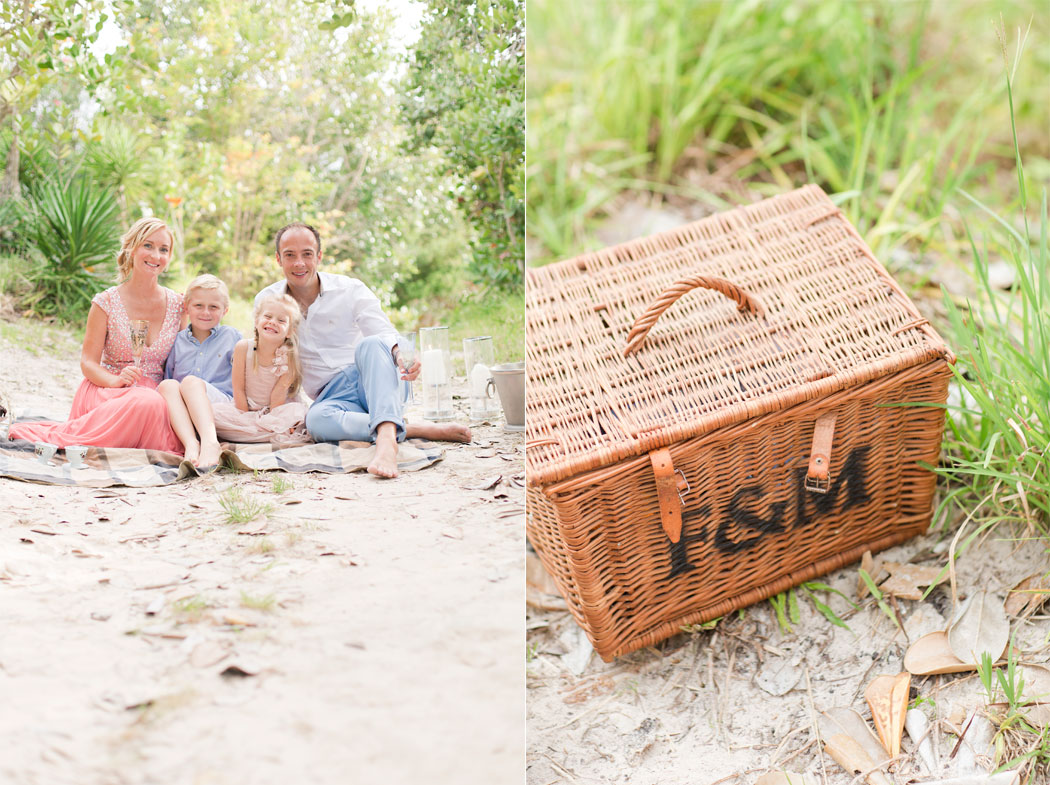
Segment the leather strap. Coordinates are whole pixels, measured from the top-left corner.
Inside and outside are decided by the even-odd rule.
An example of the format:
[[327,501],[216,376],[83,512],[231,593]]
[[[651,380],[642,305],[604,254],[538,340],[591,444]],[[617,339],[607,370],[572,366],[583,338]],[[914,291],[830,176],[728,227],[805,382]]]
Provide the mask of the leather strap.
[[682,528],[682,519],[681,500],[672,459],[668,448],[660,448],[649,453],[658,493],[662,527],[672,543],[676,543],[680,540]]
[[830,458],[833,442],[835,425],[837,414],[830,412],[821,415],[816,421],[805,483],[806,490],[822,494],[827,493],[830,487]]

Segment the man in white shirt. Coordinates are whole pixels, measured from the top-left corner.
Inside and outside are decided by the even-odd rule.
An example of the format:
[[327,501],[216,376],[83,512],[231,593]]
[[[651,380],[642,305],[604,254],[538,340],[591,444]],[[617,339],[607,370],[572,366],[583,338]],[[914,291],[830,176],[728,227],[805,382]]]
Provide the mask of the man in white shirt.
[[266,294],[289,294],[298,302],[303,314],[298,331],[304,391],[313,401],[306,418],[307,429],[316,441],[375,441],[377,452],[367,471],[379,477],[397,478],[397,443],[409,436],[467,442],[471,437],[470,430],[461,424],[412,423],[406,428],[402,415],[399,379],[414,380],[420,372],[418,360],[405,369],[397,345],[397,333],[381,307],[378,298],[359,279],[317,271],[322,257],[320,236],[316,229],[303,223],[291,223],[276,234],[276,257],[286,277],[257,294],[256,302]]

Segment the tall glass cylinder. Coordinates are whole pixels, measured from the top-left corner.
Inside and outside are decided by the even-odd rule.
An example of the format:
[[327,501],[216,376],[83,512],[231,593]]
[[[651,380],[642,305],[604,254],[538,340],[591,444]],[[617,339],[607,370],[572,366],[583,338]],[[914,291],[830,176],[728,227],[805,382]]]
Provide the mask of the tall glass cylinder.
[[488,396],[489,382],[491,375],[491,369],[494,363],[494,351],[492,339],[489,335],[464,339],[463,346],[470,407],[470,417],[472,421],[481,421],[497,418],[500,412],[498,399]]
[[452,404],[451,379],[452,366],[450,359],[448,327],[438,326],[419,329],[419,355],[421,363],[421,375],[423,391],[423,417],[428,420],[437,421],[451,420],[454,416]]

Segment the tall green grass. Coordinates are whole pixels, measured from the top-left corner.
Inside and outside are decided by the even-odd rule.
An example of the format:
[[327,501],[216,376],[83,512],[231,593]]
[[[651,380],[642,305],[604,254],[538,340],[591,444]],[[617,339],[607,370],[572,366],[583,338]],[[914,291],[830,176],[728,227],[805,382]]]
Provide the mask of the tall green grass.
[[[971,46],[992,28],[979,3],[846,3],[821,0],[744,0],[737,2],[650,0],[568,4],[549,0],[530,0],[528,7],[529,78],[527,83],[528,227],[533,240],[530,262],[543,263],[595,245],[590,233],[594,218],[627,191],[654,192],[704,202],[713,209],[814,181],[839,197],[847,214],[880,256],[904,241],[921,248],[941,241],[941,215],[956,189],[990,173],[992,161],[978,156],[988,136],[997,131],[995,107],[1001,104],[1001,86]],[[1004,4],[1014,18],[1039,10],[1034,2]]]
[[[1020,521],[1042,537],[1050,537],[1050,251],[1048,247],[1047,190],[1043,188],[1038,215],[1038,236],[1033,237],[1029,219],[1026,182],[1015,128],[1012,124],[1020,206],[1016,226],[969,194],[964,194],[983,214],[989,231],[979,238],[967,230],[979,290],[964,310],[945,292],[944,301],[950,323],[951,341],[959,355],[953,372],[961,393],[958,403],[950,407],[948,457],[939,472],[952,482],[944,504],[957,503],[985,527],[1004,520]],[[1009,260],[1015,280],[1008,291],[995,290],[989,281],[989,265],[994,255]],[[1005,79],[1012,120],[1014,112],[1010,72]]]

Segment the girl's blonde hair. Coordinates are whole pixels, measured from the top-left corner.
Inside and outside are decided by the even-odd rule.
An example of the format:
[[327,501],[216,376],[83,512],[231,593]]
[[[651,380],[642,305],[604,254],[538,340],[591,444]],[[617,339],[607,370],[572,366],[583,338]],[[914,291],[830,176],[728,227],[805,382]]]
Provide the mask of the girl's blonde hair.
[[197,289],[208,290],[218,290],[223,299],[227,309],[230,301],[228,287],[223,281],[214,275],[210,274],[201,274],[192,280],[186,287],[184,297],[184,302],[188,303],[192,292]]
[[288,294],[272,294],[264,297],[257,302],[253,314],[254,346],[256,350],[253,354],[253,370],[258,370],[258,356],[259,334],[257,323],[260,314],[267,303],[276,303],[285,307],[289,315],[289,329],[283,344],[287,349],[288,368],[293,374],[289,387],[288,397],[295,396],[301,387],[302,377],[297,329],[301,318],[301,311],[298,302]]
[[118,282],[123,282],[130,277],[133,266],[132,256],[135,250],[143,244],[147,238],[155,232],[162,229],[167,231],[171,240],[170,246],[173,253],[174,247],[174,236],[169,227],[161,220],[155,217],[144,217],[135,222],[121,238],[121,247],[117,256]]

